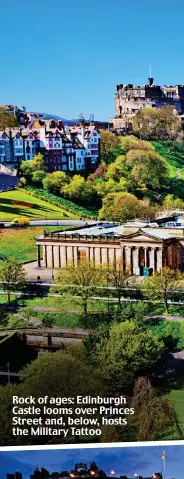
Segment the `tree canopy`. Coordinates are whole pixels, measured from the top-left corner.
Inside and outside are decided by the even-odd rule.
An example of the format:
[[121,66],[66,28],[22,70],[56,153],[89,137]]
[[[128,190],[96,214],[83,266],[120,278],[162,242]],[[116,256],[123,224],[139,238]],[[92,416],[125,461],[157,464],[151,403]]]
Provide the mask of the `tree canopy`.
[[2,130],[6,130],[4,129],[9,128],[18,127],[19,126],[18,122],[17,117],[12,114],[13,113],[0,112],[0,129]]
[[132,402],[131,404],[135,411],[134,420],[138,429],[137,440],[142,441],[155,440],[161,438],[163,430],[167,429],[171,427],[177,428],[180,436],[181,431],[178,426],[178,421],[177,416],[174,409],[167,398],[160,395],[158,393],[152,386],[148,378],[144,377],[137,378],[134,388]]
[[184,274],[177,270],[169,269],[168,267],[164,267],[161,271],[157,271],[151,276],[145,279],[141,285],[141,289],[145,297],[149,298],[154,302],[164,302],[167,313],[169,310],[169,305],[168,301],[173,297],[173,295],[183,296],[184,290]]
[[112,325],[110,328],[108,336],[102,336],[101,340],[96,343],[96,348],[93,353],[93,360],[99,365],[103,375],[111,385],[111,391],[114,386],[116,390],[119,388],[123,388],[127,389],[133,383],[134,379],[142,373],[146,373],[158,363],[164,352],[164,343],[159,339],[150,331],[143,331],[132,321],[126,321],[121,323]]
[[101,159],[106,163],[112,162],[117,155],[117,154],[120,149],[121,141],[120,142],[120,137],[117,136],[113,133],[102,130],[100,131],[101,139],[100,147],[101,151]]
[[3,264],[0,270],[0,280],[3,286],[4,291],[6,291],[8,295],[8,302],[10,302],[10,295],[12,291],[16,291],[20,288],[23,288],[25,285],[25,277],[26,275],[22,265],[17,263],[12,259]]
[[56,195],[59,195],[60,193],[63,189],[66,184],[67,186],[70,181],[70,180],[68,176],[65,172],[59,171],[55,171],[55,172],[48,174],[47,175],[43,180],[43,184],[44,188],[47,191]]
[[161,141],[169,139],[170,140],[176,139],[178,134],[181,130],[181,121],[179,116],[173,106],[166,105],[161,108],[148,108],[140,109],[138,113],[133,117],[133,127],[134,131],[138,134],[141,139]]
[[155,212],[154,207],[148,205],[143,201],[138,200],[135,196],[130,193],[124,192],[120,192],[116,193],[110,193],[105,196],[102,201],[102,207],[99,212],[99,219],[111,220],[121,222],[125,222],[129,220],[133,219],[137,217],[146,218],[144,219],[154,218]]
[[102,282],[104,278],[105,272],[101,267],[94,266],[93,262],[86,259],[79,260],[76,269],[72,264],[68,264],[66,268],[63,268],[57,272],[55,280],[57,283],[61,284],[66,287],[66,291],[70,291],[74,295],[79,296],[81,299],[85,316],[87,316],[87,311],[88,301],[92,295],[96,293],[98,287]]

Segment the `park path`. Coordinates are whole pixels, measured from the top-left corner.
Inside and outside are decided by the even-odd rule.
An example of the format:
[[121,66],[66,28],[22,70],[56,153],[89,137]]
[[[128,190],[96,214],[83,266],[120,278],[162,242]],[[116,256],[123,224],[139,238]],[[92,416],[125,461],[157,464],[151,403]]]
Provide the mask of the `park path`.
[[182,316],[178,316],[168,315],[170,314],[166,315],[167,314],[163,315],[159,314],[154,315],[148,314],[150,315],[146,315],[145,318],[160,319],[165,319],[169,321],[183,322],[184,321],[184,317]]
[[32,333],[40,333],[40,335],[45,335],[50,334],[54,335],[55,334],[68,334],[75,335],[86,336],[89,334],[89,330],[81,328],[72,328],[56,327],[46,328],[48,327],[44,328],[40,328],[42,329],[34,328],[24,328],[8,329],[4,329],[0,330],[0,335],[7,334],[7,332],[11,334],[11,333],[18,332],[28,334],[28,335]]

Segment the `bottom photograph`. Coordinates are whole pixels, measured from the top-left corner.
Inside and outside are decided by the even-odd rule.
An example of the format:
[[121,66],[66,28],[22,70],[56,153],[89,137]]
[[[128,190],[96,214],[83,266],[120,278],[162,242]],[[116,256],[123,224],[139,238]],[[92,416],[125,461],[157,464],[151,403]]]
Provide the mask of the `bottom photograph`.
[[109,447],[70,449],[50,449],[0,451],[0,479],[72,479],[98,478],[102,477],[118,479],[184,479],[184,445],[175,445],[163,446],[152,446],[125,447]]

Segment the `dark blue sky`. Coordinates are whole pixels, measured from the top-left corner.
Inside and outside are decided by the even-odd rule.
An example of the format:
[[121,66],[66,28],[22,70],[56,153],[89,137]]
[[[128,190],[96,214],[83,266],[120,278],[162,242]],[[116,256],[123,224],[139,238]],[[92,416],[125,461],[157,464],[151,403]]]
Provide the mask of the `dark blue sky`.
[[22,0],[1,1],[0,56],[1,75],[0,92],[0,104],[11,103],[27,106],[28,110],[37,110],[60,115],[67,118],[76,118],[82,111],[87,118],[90,113],[94,113],[96,119],[107,119],[114,114],[113,97],[116,83],[128,83],[143,84],[147,81],[149,61],[152,65],[152,71],[156,82],[172,84],[184,83],[183,40],[183,28],[184,6],[183,0],[178,0],[176,4],[168,0],[154,0],[154,2],[132,0],[128,1],[95,0],[91,1],[61,0],[33,0],[29,3]]
[[7,472],[14,472],[17,470],[23,472],[23,478],[28,479],[30,474],[36,466],[42,466],[51,471],[71,470],[76,462],[86,462],[89,464],[94,460],[108,475],[112,467],[116,472],[117,476],[125,474],[131,478],[136,473],[144,476],[151,475],[155,472],[161,472],[163,465],[162,455],[163,449],[166,453],[166,479],[172,478],[179,479],[184,479],[184,445],[178,446],[166,446],[164,447],[156,446],[116,448],[117,447],[87,449],[69,450],[23,451],[0,452],[0,478],[5,479]]

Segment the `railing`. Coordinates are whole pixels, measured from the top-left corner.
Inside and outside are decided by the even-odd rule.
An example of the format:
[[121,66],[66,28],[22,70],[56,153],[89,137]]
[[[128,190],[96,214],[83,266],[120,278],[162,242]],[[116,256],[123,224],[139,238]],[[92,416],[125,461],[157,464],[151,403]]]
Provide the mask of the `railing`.
[[59,233],[49,233],[45,235],[44,234],[44,239],[46,239],[46,240],[50,238],[52,239],[56,239],[60,240],[69,241],[73,240],[78,242],[79,241],[83,242],[86,241],[92,242],[90,241],[97,242],[118,242],[119,240],[119,238],[118,237],[114,235],[110,236],[103,236],[97,235],[99,236],[89,235],[83,235],[73,234],[69,235],[65,234],[60,235]]

